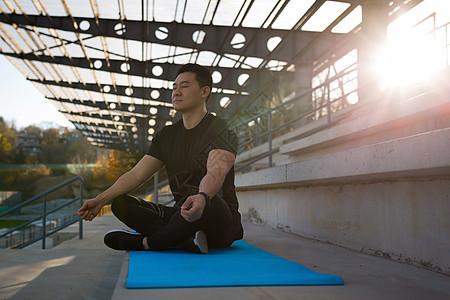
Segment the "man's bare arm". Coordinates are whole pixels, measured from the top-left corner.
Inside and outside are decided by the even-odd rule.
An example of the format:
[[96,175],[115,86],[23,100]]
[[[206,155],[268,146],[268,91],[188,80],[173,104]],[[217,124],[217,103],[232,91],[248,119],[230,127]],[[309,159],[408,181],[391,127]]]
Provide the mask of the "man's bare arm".
[[199,187],[199,191],[204,192],[210,196],[211,198],[215,196],[222,186],[228,173],[233,165],[235,161],[235,155],[228,151],[220,149],[215,149],[210,152],[208,157],[207,166],[207,173],[200,183]]
[[[220,149],[216,149],[209,152],[207,163],[207,173],[200,182],[199,191],[208,194],[211,198],[215,196],[222,186],[228,173],[233,165],[235,160],[235,155],[228,151]],[[192,222],[198,220],[201,216],[206,205],[205,197],[201,195],[192,195],[187,199],[183,205],[181,214],[187,221]]]
[[83,219],[91,221],[99,212],[102,206],[106,205],[112,202],[113,199],[120,195],[126,194],[131,192],[137,188],[147,180],[157,171],[163,167],[163,163],[159,160],[149,155],[145,155],[131,170],[125,173],[109,188],[94,198],[86,201],[78,211],[78,216]]

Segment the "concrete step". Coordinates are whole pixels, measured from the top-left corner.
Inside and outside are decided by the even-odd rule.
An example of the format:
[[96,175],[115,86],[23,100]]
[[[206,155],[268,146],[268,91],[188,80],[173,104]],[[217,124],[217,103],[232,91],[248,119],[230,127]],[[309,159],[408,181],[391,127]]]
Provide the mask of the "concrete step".
[[448,175],[450,168],[450,128],[410,136],[331,154],[298,162],[249,173],[236,175],[236,186],[238,190],[262,188],[291,185],[296,186],[317,183],[355,182],[365,180],[383,180],[400,177],[439,175]]

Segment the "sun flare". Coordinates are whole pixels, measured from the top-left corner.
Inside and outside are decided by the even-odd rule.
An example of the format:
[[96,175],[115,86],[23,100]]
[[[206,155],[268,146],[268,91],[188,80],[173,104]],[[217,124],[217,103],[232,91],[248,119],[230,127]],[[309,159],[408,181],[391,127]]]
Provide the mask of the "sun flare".
[[443,68],[438,50],[434,43],[428,43],[415,39],[405,38],[388,44],[381,50],[375,65],[376,70],[379,75],[381,80],[380,84],[383,89],[396,86],[403,87],[425,82],[431,78],[438,70]]
[[406,87],[418,84],[429,82],[438,71],[448,66],[450,58],[450,29],[449,16],[442,13],[442,2],[429,0],[423,2],[421,7],[417,7],[410,15],[391,24],[389,28],[386,43],[378,52],[374,61],[374,68],[377,75],[380,79],[380,88],[383,89]]

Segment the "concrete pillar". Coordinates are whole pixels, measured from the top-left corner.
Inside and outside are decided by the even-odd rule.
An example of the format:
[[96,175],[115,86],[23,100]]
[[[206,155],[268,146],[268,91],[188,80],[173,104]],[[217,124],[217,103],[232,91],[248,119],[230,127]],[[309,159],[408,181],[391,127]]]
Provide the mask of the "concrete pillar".
[[296,91],[296,95],[300,95],[303,91],[311,89],[312,85],[312,72],[313,68],[311,62],[298,62],[295,66],[295,75]]
[[377,79],[373,69],[375,57],[386,41],[386,36],[388,21],[388,7],[389,0],[362,0],[362,18],[361,29],[358,33],[359,37],[358,50],[358,81],[359,97],[360,101],[366,101],[370,95],[376,95],[378,91],[373,91],[379,87],[375,84]]
[[[312,62],[297,62],[295,66],[295,96],[304,95],[296,102],[297,104],[293,112],[298,116],[307,112],[311,111],[313,107],[312,98],[312,93],[303,94],[312,88],[313,66]],[[302,121],[299,125],[301,125],[305,122]]]

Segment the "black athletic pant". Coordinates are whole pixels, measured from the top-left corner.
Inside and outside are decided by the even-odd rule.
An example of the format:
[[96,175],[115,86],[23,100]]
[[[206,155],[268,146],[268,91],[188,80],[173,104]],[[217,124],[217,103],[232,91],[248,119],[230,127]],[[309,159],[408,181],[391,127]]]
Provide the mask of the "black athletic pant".
[[146,236],[150,250],[164,250],[168,248],[177,246],[182,242],[191,237],[199,230],[205,231],[208,240],[208,244],[211,248],[220,247],[228,247],[235,240],[230,240],[225,233],[232,225],[232,215],[230,209],[224,200],[220,197],[216,196],[212,199],[209,207],[206,207],[200,219],[194,222],[187,222],[181,215],[181,211],[180,207],[170,207],[145,201],[130,195],[122,195],[113,200],[112,205],[112,211],[117,218],[132,229]]

